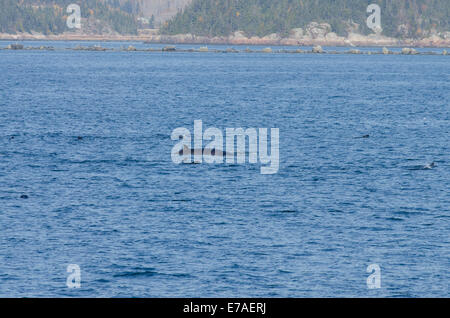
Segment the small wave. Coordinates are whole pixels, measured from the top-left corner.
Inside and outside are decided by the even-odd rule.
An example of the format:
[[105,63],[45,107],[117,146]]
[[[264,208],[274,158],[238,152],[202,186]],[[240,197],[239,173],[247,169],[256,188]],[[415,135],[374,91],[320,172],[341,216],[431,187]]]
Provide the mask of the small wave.
[[413,215],[420,214],[420,212],[414,211],[410,211],[403,210],[399,211],[395,211],[394,213],[398,215],[408,216]]
[[82,160],[64,159],[60,159],[61,164],[62,163],[75,164],[98,164],[109,163],[109,164],[113,163],[117,163],[121,162],[119,160],[111,159],[96,159],[88,160],[90,159]]
[[160,139],[166,140],[166,139],[170,138],[170,134],[166,134],[158,133],[154,135],[155,138]]
[[292,209],[284,209],[286,210],[282,210],[279,212],[284,213],[296,213],[299,211]]
[[102,283],[109,283],[110,281],[111,280],[103,279],[104,278],[95,280],[95,282]]
[[161,274],[159,273],[153,269],[149,269],[147,270],[143,270],[129,271],[118,273],[113,275],[113,277],[150,277],[155,276]]
[[403,218],[393,217],[388,217],[386,218],[385,219],[385,220],[390,221],[396,221],[396,222],[400,221],[404,221],[404,220]]
[[120,186],[121,188],[136,189],[140,188],[141,187],[135,186],[126,182],[122,182]]
[[173,274],[163,274],[166,275],[176,277],[178,278],[182,278],[191,277],[191,275],[186,273],[175,273]]

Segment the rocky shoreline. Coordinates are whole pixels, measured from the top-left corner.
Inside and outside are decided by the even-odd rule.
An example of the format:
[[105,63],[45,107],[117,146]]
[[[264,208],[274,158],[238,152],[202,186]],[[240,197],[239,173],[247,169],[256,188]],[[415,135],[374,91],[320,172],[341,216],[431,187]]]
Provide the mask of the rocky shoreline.
[[406,47],[399,51],[392,51],[385,47],[380,50],[374,51],[362,51],[354,48],[347,51],[324,50],[320,45],[315,46],[309,50],[305,50],[300,48],[289,50],[291,49],[273,49],[269,47],[262,49],[253,50],[249,48],[242,50],[238,50],[234,48],[220,49],[209,49],[206,45],[199,48],[178,48],[174,46],[167,46],[160,48],[137,48],[131,45],[127,47],[113,48],[107,48],[99,45],[87,46],[81,46],[79,45],[73,48],[59,48],[57,49],[51,46],[31,47],[33,46],[25,47],[23,44],[15,43],[2,48],[0,46],[0,50],[8,50],[15,51],[28,50],[51,51],[57,50],[76,51],[87,51],[104,52],[108,51],[113,52],[179,52],[216,53],[252,53],[275,54],[285,53],[294,54],[354,54],[377,55],[438,55],[449,56],[448,51],[444,49],[442,53],[436,52],[420,52],[413,48]]
[[209,44],[238,45],[251,45],[294,46],[314,46],[319,45],[324,46],[351,47],[402,47],[406,46],[413,47],[423,47],[446,48],[450,47],[450,31],[442,35],[435,35],[421,39],[397,39],[374,34],[370,35],[363,35],[356,33],[351,33],[346,37],[341,37],[332,32],[326,33],[319,33],[315,35],[311,35],[311,33],[304,34],[302,29],[293,29],[288,38],[282,38],[277,34],[273,34],[263,37],[247,37],[241,32],[236,32],[232,35],[227,37],[206,37],[189,34],[183,34],[170,36],[164,35],[152,35],[146,41],[146,43],[196,44]]
[[216,44],[225,45],[246,45],[253,46],[257,45],[272,46],[311,46],[366,47],[423,47],[446,48],[450,48],[450,32],[436,32],[430,33],[427,37],[419,39],[401,39],[393,38],[378,34],[363,35],[356,32],[349,32],[348,36],[344,37],[338,35],[332,31],[331,26],[327,23],[322,23],[312,22],[307,27],[292,29],[286,37],[282,37],[278,34],[272,34],[262,37],[247,37],[244,32],[238,31],[229,36],[215,37],[199,36],[191,34],[165,35],[159,34],[157,29],[149,29],[139,30],[138,35],[121,35],[116,33],[100,34],[90,34],[79,31],[75,32],[67,32],[57,35],[45,35],[37,33],[26,33],[10,34],[0,33],[0,40],[12,40],[16,41],[29,40],[54,41],[114,41],[143,42],[151,44],[161,43],[168,44],[191,44],[212,45]]
[[210,38],[206,37],[189,35],[176,35],[172,36],[162,35],[143,36],[123,35],[67,35],[67,34],[43,36],[23,35],[0,34],[0,40],[8,41],[75,41],[98,42],[144,42],[148,44],[187,44],[210,45],[224,45],[273,46],[314,46],[318,45],[325,46],[348,47],[399,47],[446,48],[450,48],[450,39],[445,39],[433,37],[418,40],[414,39],[401,40],[390,38],[379,38],[356,35],[351,35],[347,38],[337,39],[304,39],[300,40],[288,39],[278,39],[274,37],[253,38],[219,37]]

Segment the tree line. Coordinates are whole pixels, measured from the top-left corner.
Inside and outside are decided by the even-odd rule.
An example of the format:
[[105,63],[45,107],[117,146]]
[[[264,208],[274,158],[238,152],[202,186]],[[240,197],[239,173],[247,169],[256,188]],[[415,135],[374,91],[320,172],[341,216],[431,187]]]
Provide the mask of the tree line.
[[369,4],[379,4],[381,11],[383,34],[388,36],[418,38],[429,35],[433,30],[440,31],[450,31],[450,0],[303,0],[194,0],[191,4],[164,25],[160,31],[164,34],[182,34],[188,33],[207,36],[227,36],[238,30],[243,31],[249,36],[262,36],[274,33],[285,35],[293,28],[305,27],[311,22],[325,22],[330,24],[333,31],[342,36],[347,35],[355,25],[359,25],[358,32],[364,34],[372,33],[365,23],[369,14],[366,11]]
[[137,23],[135,13],[140,10],[135,3],[130,0],[126,1],[112,0],[108,1],[94,0],[85,0],[81,1],[71,0],[0,0],[0,32],[4,33],[31,32],[39,32],[45,34],[58,34],[69,30],[66,24],[67,15],[66,8],[73,3],[80,5],[82,18],[88,18],[93,17],[101,21],[102,23],[110,25],[112,29],[122,34],[137,34]]

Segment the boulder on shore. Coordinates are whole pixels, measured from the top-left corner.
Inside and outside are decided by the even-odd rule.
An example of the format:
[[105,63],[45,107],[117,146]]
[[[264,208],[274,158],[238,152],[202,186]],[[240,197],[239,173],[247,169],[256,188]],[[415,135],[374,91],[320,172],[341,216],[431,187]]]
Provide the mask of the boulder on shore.
[[306,35],[312,39],[325,38],[326,35],[332,31],[331,25],[327,23],[310,22],[306,28]]
[[324,53],[324,52],[323,48],[319,45],[318,46],[314,46],[312,50],[313,53]]
[[224,51],[227,53],[237,53],[240,52],[235,49],[233,48],[228,48]]
[[176,47],[174,46],[166,46],[161,50],[164,52],[171,52],[176,51]]
[[92,46],[86,49],[86,50],[91,51],[105,51],[108,49],[101,47],[103,46],[97,45],[93,45],[95,46]]
[[402,54],[407,55],[414,55],[419,53],[415,50],[416,49],[411,48],[403,48],[401,52]]
[[21,44],[17,44],[18,43],[14,44],[11,44],[7,46],[7,49],[14,50],[20,50],[24,49],[24,46]]

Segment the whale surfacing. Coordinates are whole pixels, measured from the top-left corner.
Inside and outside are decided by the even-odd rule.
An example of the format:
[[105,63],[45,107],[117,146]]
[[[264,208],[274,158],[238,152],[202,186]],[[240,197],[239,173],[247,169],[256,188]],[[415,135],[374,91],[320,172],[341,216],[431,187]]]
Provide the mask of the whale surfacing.
[[233,156],[235,155],[224,151],[213,148],[212,149],[208,148],[196,149],[192,149],[185,145],[182,147],[184,148],[179,151],[179,155],[181,156],[185,155],[200,156],[205,155],[203,156],[223,157],[229,156]]
[[203,153],[203,149],[192,149],[185,145],[184,144],[183,149],[180,150],[179,153],[180,156],[187,155],[202,155]]
[[420,165],[412,166],[407,167],[408,170],[429,170],[433,169],[437,167],[437,164],[434,162],[424,165]]
[[424,169],[433,169],[435,166],[436,168],[436,166],[435,162],[433,162],[424,166]]

